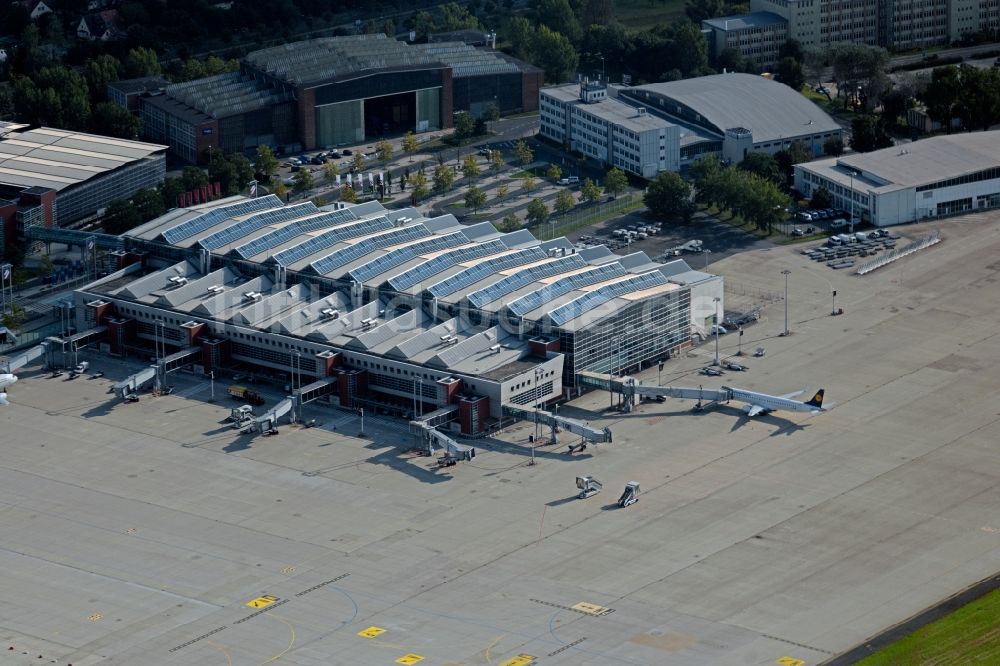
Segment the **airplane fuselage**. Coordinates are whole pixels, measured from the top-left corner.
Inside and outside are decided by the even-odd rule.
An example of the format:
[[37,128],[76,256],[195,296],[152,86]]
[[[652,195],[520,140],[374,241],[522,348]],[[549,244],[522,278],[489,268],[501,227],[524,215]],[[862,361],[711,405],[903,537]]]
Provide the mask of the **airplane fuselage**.
[[812,412],[823,411],[822,406],[799,401],[791,399],[742,389],[726,387],[733,399],[746,403],[745,409],[749,414],[755,407],[760,409],[759,413],[767,413],[777,410],[799,412]]

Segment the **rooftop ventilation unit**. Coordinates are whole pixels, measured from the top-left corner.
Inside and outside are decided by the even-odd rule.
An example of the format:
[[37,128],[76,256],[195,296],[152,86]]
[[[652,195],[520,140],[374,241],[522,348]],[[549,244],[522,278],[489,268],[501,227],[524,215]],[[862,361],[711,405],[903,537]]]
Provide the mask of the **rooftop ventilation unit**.
[[335,318],[339,316],[339,310],[332,308],[325,308],[320,311],[320,314],[325,318]]
[[220,285],[213,285],[208,287],[207,291],[213,294],[219,294],[225,291],[224,287]]
[[490,347],[490,351],[492,351],[496,353],[499,353],[503,347],[499,344],[495,344]]
[[243,300],[251,302],[259,302],[262,298],[262,294],[259,292],[253,291],[243,293]]
[[185,285],[189,282],[186,277],[178,276],[173,276],[169,278],[167,288],[177,288]]
[[440,340],[444,342],[447,342],[453,338],[454,337],[450,334],[447,334],[440,336]]

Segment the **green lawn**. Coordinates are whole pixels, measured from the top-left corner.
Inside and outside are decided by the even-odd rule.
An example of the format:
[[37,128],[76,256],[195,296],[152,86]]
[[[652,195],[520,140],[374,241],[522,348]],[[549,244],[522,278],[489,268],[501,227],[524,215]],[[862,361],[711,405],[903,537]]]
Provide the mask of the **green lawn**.
[[927,626],[859,662],[857,666],[947,666],[952,665],[973,666],[992,666],[1000,663],[1000,590],[996,590]]
[[613,16],[626,27],[641,29],[647,29],[653,25],[671,22],[684,17],[685,0],[613,0],[614,12]]

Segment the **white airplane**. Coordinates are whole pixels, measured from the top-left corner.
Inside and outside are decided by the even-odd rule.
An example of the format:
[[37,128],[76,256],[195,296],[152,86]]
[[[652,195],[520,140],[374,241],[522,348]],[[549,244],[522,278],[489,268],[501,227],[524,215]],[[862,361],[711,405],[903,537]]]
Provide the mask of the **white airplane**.
[[804,391],[798,391],[780,396],[776,396],[735,388],[723,388],[731,394],[731,399],[746,403],[743,408],[749,418],[777,410],[814,413],[826,410],[822,406],[825,390],[819,388],[810,400],[804,402],[791,399]]
[[0,374],[0,405],[6,405],[10,403],[7,400],[7,394],[5,391],[6,387],[12,385],[18,381],[18,377],[12,374]]
[[826,410],[823,406],[824,389],[819,389],[809,401],[803,402],[791,399],[804,391],[799,391],[780,396],[776,396],[732,387],[723,387],[719,389],[679,387],[650,387],[636,386],[635,391],[639,396],[648,397],[662,396],[676,398],[697,400],[699,408],[703,402],[716,403],[736,400],[745,403],[743,409],[750,418],[777,410],[813,413]]

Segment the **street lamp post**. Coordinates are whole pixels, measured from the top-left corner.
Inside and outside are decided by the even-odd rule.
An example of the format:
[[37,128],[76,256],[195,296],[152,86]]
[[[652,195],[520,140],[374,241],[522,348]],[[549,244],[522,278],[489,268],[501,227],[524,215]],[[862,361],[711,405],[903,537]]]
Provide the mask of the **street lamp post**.
[[832,304],[831,315],[836,315],[836,310],[835,299],[837,294],[837,290],[832,290]]
[[535,399],[534,422],[534,435],[531,444],[531,457],[529,465],[535,465],[535,448],[539,435],[539,424],[538,420],[539,404],[541,395],[539,381],[540,369],[536,367],[534,370],[534,395]]
[[215,398],[214,387],[214,369],[210,373],[210,402],[214,402]]
[[850,202],[850,224],[849,229],[850,233],[854,233],[854,223],[855,219],[854,204],[854,200],[853,179],[855,175],[861,175],[852,169],[849,171],[850,181],[850,188],[849,192]]
[[[154,341],[156,361],[156,368],[155,379],[156,389],[159,390],[161,386],[160,370],[161,366],[161,339],[163,323],[163,319],[159,319],[155,322],[154,331]],[[164,355],[165,353],[165,344],[164,346]]]
[[718,305],[721,299],[718,297],[713,297],[714,309],[714,318],[715,326],[714,324],[715,334],[715,356],[713,365],[717,366],[720,365],[719,346],[719,322]]
[[712,253],[712,251],[708,249],[703,249],[704,260],[703,269],[707,269],[708,260],[708,256]]
[[789,335],[788,318],[788,277],[791,272],[789,269],[785,269],[780,272],[785,276],[784,317],[785,322],[783,335],[785,336]]

